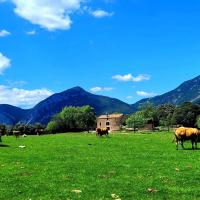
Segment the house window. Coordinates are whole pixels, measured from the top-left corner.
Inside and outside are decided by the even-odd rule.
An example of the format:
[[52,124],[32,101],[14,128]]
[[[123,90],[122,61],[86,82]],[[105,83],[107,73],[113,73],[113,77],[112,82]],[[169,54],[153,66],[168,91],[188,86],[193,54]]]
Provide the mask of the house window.
[[101,128],[101,121],[99,124]]
[[106,125],[110,125],[110,122],[106,122]]

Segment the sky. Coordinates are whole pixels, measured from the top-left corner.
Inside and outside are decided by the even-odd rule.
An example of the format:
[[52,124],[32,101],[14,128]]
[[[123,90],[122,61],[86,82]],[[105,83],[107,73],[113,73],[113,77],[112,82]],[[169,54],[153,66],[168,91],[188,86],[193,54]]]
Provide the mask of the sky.
[[55,93],[61,92],[72,87],[79,86],[92,93],[116,98],[131,104],[143,98],[159,95],[174,89],[183,82],[200,75],[200,0],[191,1],[185,0],[63,0],[0,0],[0,103],[10,104],[23,108],[31,108],[40,101]]

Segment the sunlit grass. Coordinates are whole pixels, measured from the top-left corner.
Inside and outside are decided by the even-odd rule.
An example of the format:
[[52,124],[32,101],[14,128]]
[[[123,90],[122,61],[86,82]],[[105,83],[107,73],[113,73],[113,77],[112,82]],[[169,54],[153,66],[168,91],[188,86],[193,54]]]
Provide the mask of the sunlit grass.
[[[0,199],[7,200],[17,199],[24,200],[29,199],[35,200],[53,199],[51,200],[61,199],[65,200],[70,199],[98,200],[113,199],[117,196],[123,200],[144,199],[200,199],[200,191],[199,187],[200,177],[200,151],[186,150],[181,150],[177,151],[172,141],[172,133],[163,133],[141,134],[111,134],[109,138],[99,138],[92,134],[64,134],[40,136],[29,136],[26,138],[3,137],[3,141],[4,147],[0,147]],[[27,148],[19,148],[20,145],[25,145]],[[191,149],[191,144],[184,145]]]

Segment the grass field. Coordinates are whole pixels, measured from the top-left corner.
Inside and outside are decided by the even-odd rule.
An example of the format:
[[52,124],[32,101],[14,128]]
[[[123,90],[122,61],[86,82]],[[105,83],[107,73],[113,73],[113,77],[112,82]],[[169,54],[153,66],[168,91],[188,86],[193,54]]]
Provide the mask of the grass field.
[[[88,200],[106,200],[119,199],[123,200],[148,199],[200,199],[200,150],[181,150],[177,151],[172,141],[172,133],[163,133],[141,134],[111,134],[109,138],[98,138],[92,134],[63,134],[43,136],[30,136],[26,138],[3,137],[3,143],[5,146],[0,146],[0,199],[7,200],[56,200],[60,199],[67,200],[81,199]],[[112,197],[111,194],[117,194],[119,198]],[[26,145],[24,149],[19,148],[20,145]],[[189,143],[184,146],[191,148],[191,144]]]

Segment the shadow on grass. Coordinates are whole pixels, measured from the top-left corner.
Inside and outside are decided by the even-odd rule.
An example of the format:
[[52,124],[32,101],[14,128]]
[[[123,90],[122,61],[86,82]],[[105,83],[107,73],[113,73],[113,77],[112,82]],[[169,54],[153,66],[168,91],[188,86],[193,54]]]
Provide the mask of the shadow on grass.
[[0,144],[0,147],[9,147],[9,145],[4,144]]
[[185,148],[182,150],[189,150],[196,151],[200,150],[200,148],[195,149],[189,148]]

